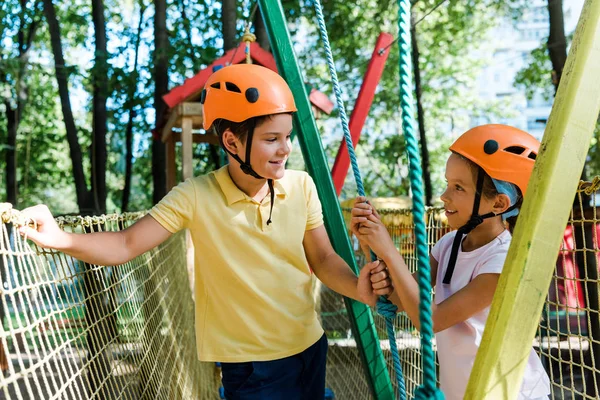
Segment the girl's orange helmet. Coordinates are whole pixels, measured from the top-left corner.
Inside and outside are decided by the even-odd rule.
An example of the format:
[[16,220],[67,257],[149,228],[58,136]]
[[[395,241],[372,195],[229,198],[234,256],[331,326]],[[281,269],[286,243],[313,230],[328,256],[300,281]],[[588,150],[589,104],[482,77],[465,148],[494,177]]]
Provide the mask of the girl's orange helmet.
[[520,189],[523,196],[525,195],[536,158],[539,150],[540,142],[529,134],[519,129],[510,126],[497,124],[490,124],[476,127],[469,130],[459,137],[451,146],[450,150],[457,153],[473,162],[483,169],[490,177],[515,184]]
[[270,69],[255,64],[238,64],[225,67],[213,73],[207,81],[201,96],[201,102],[203,106],[203,126],[207,131],[216,119],[224,119],[234,122],[241,122],[253,117],[284,113],[289,113],[297,111],[292,93],[288,85],[282,77]]

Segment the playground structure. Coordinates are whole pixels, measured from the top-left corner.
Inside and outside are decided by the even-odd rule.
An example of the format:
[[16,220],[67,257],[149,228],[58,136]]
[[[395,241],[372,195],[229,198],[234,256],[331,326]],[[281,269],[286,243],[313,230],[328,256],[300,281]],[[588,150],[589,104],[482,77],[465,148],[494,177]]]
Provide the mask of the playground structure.
[[[85,264],[57,252],[30,247],[13,230],[9,221],[18,222],[18,211],[3,208],[1,231],[0,251],[6,286],[3,297],[4,325],[0,333],[9,366],[0,381],[0,399],[219,399],[220,373],[215,363],[198,363],[195,350],[193,301],[186,270],[185,235],[182,231],[157,248],[120,267],[104,267]],[[582,230],[582,224],[600,226],[600,219],[594,212],[579,218],[577,208],[569,221],[563,243],[557,255],[551,288],[543,307],[542,318],[537,320],[534,346],[552,379],[552,399],[594,399],[600,369],[593,348],[600,344],[587,323],[599,312],[583,301],[591,295],[587,286],[598,288],[599,279],[579,267],[577,255],[587,251],[598,260],[600,251],[597,235],[592,242],[573,243],[580,235],[570,234]],[[374,398],[369,387],[343,299],[326,288],[316,289],[321,320],[329,340],[327,384],[337,399],[361,399]],[[407,317],[399,313],[394,323],[409,399],[421,381],[422,368],[418,333]],[[413,228],[410,208],[380,209],[390,233],[411,268],[416,269],[414,236],[404,234]],[[137,214],[58,218],[62,229],[81,232],[124,229],[143,215]],[[427,210],[427,235],[430,248],[448,230],[438,208]],[[385,334],[385,322],[381,316],[374,315],[374,324],[387,367],[391,368],[391,356]],[[357,248],[355,255],[360,265],[364,256]],[[599,195],[597,184],[590,198],[595,201]],[[350,210],[346,208],[342,211],[347,218]],[[578,195],[585,194],[583,183]]]
[[[30,399],[45,394],[50,398],[191,398],[210,398],[217,395],[214,367],[188,359],[195,346],[186,336],[185,316],[192,298],[182,294],[189,285],[185,272],[180,279],[163,275],[164,265],[184,264],[184,235],[179,235],[131,263],[135,268],[127,272],[126,267],[74,266],[79,264],[57,253],[31,248],[15,235],[8,224],[22,224],[17,213],[6,208],[3,212],[2,257],[8,288],[2,310],[16,315],[8,304],[17,304],[18,317],[1,331],[4,349],[10,349],[8,370],[0,386],[4,395]],[[546,357],[551,371],[556,360],[564,367],[562,351],[564,331],[550,322],[542,330],[538,325],[563,234],[594,124],[600,108],[599,83],[594,77],[593,66],[600,62],[600,4],[588,0],[585,5],[543,143],[532,183],[533,194],[527,199],[492,309],[492,315],[474,368],[467,398],[514,398],[523,368],[522,359],[537,330],[545,332],[538,339],[540,353]],[[330,338],[329,384],[339,398],[394,398],[398,389],[389,376],[390,353],[378,334],[382,331],[379,317],[373,317],[367,306],[344,299],[351,338]],[[336,251],[357,271],[356,255],[351,247],[323,153],[303,82],[294,56],[280,5],[273,1],[261,0],[260,5],[270,36],[280,38],[273,51],[279,70],[294,92],[299,112],[294,117],[302,151],[310,173],[315,180],[326,216],[326,225]],[[559,369],[560,383],[552,373],[554,398],[596,398],[598,394],[598,364],[594,357],[600,343],[594,333],[598,320],[598,308],[586,307],[589,328],[576,335],[582,362],[567,361],[571,385],[565,385],[563,370]],[[418,344],[421,340],[400,314],[396,319],[396,327],[402,334],[396,337],[403,366],[407,394],[411,397],[416,386],[435,383],[423,378]],[[120,229],[137,217],[111,216],[60,222],[68,229]],[[60,293],[56,286],[70,280],[83,280],[84,294],[71,297],[69,292]],[[579,275],[589,302],[598,286],[597,269],[596,277]],[[598,240],[585,240],[573,247],[597,254]],[[592,221],[571,218],[572,232],[588,223],[596,224],[595,213]],[[70,324],[73,315],[63,312],[67,303],[69,312],[84,316],[85,323]],[[119,312],[129,314],[129,322],[119,327]],[[134,299],[141,301],[138,309],[127,310],[127,304]],[[581,370],[582,388],[576,385],[577,365]],[[76,331],[74,338],[61,330],[63,325]],[[138,334],[126,330],[141,325]],[[416,257],[406,261],[415,269]],[[119,307],[119,289],[125,305]],[[567,345],[572,355],[574,347],[570,339]],[[580,214],[585,216],[584,207],[581,202]],[[343,357],[346,361],[330,366]],[[550,340],[554,331],[558,340]],[[429,217],[428,223],[440,219]],[[436,225],[435,232],[445,228]],[[325,326],[329,315],[323,315]]]

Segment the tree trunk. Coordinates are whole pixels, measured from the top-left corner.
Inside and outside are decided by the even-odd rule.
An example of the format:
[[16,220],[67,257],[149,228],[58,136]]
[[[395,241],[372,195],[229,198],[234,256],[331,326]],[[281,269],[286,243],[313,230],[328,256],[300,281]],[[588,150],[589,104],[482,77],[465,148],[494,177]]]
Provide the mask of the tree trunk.
[[[166,105],[161,97],[168,92],[168,50],[169,46],[168,35],[166,25],[166,0],[155,0],[155,18],[154,22],[155,34],[154,69],[155,92],[154,101],[156,119],[155,124],[156,129],[160,126],[166,109]],[[152,143],[152,170],[154,186],[153,195],[153,202],[157,203],[166,195],[166,155],[165,146],[160,139],[160,135],[156,135]]]
[[268,35],[261,12],[257,11],[254,16],[254,22],[253,20],[254,28],[254,35],[255,33],[257,43],[259,44],[261,48],[267,51],[270,51],[270,43]]
[[[189,56],[193,66],[196,67],[196,58],[194,48],[192,41],[191,25],[188,20],[187,24],[184,22],[185,29],[188,42]],[[220,158],[218,152],[218,146],[214,145],[208,144],[209,152],[214,165],[217,170],[220,166]],[[181,14],[183,19],[187,19],[186,12],[186,8],[184,0],[180,0],[179,6],[180,4]],[[195,69],[193,72],[196,73]]]
[[6,159],[5,157],[6,165],[6,201],[12,204],[16,207],[17,205],[17,189],[16,176],[17,172],[16,159],[16,139],[20,117],[18,109],[12,109],[9,102],[5,101],[7,121],[7,136]]
[[553,67],[552,76],[552,80],[556,93],[562,74],[567,56],[567,47],[566,38],[564,30],[563,5],[563,0],[548,0],[549,23],[550,23],[548,42],[548,52]]
[[132,174],[133,152],[133,121],[136,115],[134,108],[135,104],[135,96],[137,91],[138,79],[138,73],[137,69],[138,65],[139,50],[141,39],[141,35],[143,24],[143,18],[146,8],[142,1],[140,4],[138,27],[135,43],[135,50],[133,72],[132,70],[133,80],[129,94],[128,103],[128,122],[126,128],[126,152],[125,183],[122,196],[121,211],[125,213],[128,209],[129,198],[130,198]]
[[236,40],[237,30],[236,23],[237,25],[237,9],[236,0],[222,0],[222,7],[221,16],[223,39],[223,43],[224,51],[234,48],[237,44]]
[[107,96],[107,78],[108,74],[107,55],[107,43],[103,0],[92,0],[92,18],[94,26],[95,44],[95,63],[92,72],[93,98],[92,104],[93,112],[92,155],[92,160],[91,187],[93,195],[94,205],[94,212],[102,214],[106,212],[106,173],[107,147],[106,143],[107,129],[107,112],[106,108]]
[[73,168],[73,173],[75,184],[77,202],[80,209],[80,212],[86,208],[87,188],[83,166],[81,148],[78,141],[78,135],[73,116],[69,97],[68,78],[64,60],[59,26],[52,0],[43,0],[44,7],[44,11],[48,24],[55,65],[56,76],[63,115]]
[[[27,0],[20,0],[21,11],[18,38],[18,46],[19,62],[15,78],[16,96],[16,106],[13,110],[9,101],[5,101],[7,121],[7,132],[6,167],[6,201],[17,207],[18,189],[16,176],[17,172],[16,139],[25,104],[25,96],[26,90],[23,79],[27,64],[29,51],[39,25],[39,21],[34,13],[32,22],[27,26],[26,18],[25,14],[27,9]],[[6,75],[4,72],[0,81],[6,81]]]
[[417,111],[418,125],[421,147],[422,170],[425,189],[425,201],[426,205],[431,206],[433,196],[432,191],[431,176],[429,166],[430,164],[426,133],[424,122],[424,112],[421,99],[422,93],[420,70],[419,63],[419,52],[415,24],[414,26],[414,21],[411,26],[412,58],[415,84]]

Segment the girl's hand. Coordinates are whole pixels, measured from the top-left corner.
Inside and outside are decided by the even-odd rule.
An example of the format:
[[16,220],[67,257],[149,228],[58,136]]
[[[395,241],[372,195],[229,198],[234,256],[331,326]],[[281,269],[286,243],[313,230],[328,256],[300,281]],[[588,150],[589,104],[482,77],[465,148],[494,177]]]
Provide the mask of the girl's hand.
[[351,230],[358,238],[358,229],[360,228],[360,224],[367,221],[367,219],[370,215],[374,215],[377,219],[381,219],[380,218],[374,207],[368,203],[366,197],[362,196],[358,196],[355,200],[351,214]]
[[42,248],[58,248],[65,247],[68,237],[67,233],[60,229],[50,211],[46,205],[37,205],[23,210],[21,215],[35,223],[28,226],[23,226],[19,228],[19,233],[29,239]]
[[397,251],[395,246],[385,226],[375,214],[371,214],[367,217],[360,217],[365,219],[357,226],[355,234],[361,243],[365,244],[377,255],[382,258],[387,254]]

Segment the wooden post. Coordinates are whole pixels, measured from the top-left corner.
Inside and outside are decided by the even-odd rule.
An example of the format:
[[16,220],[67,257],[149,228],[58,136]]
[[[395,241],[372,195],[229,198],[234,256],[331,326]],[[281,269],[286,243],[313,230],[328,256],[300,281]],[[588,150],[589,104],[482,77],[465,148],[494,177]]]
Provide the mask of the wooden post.
[[573,41],[552,111],[548,123],[513,240],[496,292],[480,348],[474,364],[465,399],[516,399],[520,388],[529,353],[552,276],[558,252],[600,109],[600,80],[597,75],[600,62],[600,0],[586,0]]
[[184,181],[189,178],[193,177],[193,158],[192,125],[192,118],[185,116],[182,119],[182,133],[181,137],[182,145],[182,166],[183,174],[182,178]]
[[177,184],[176,157],[176,142],[174,137],[171,134],[166,140],[166,164],[167,172],[166,176],[167,188],[167,192],[171,190]]

